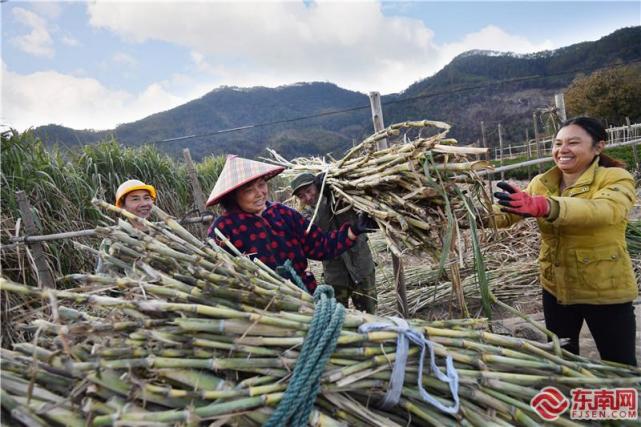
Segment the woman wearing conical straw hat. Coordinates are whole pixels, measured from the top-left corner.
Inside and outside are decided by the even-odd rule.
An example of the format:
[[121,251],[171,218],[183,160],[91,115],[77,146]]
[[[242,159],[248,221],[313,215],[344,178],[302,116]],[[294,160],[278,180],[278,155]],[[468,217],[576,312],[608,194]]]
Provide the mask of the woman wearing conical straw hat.
[[[122,183],[117,189],[115,199],[115,206],[123,209],[141,218],[147,219],[150,217],[152,208],[156,200],[157,194],[155,187],[135,179],[131,179]],[[115,266],[104,259],[99,254],[96,270],[96,274],[105,274],[115,267]],[[100,253],[110,254],[111,241],[108,239],[103,239],[99,249]],[[144,225],[136,221],[131,221],[134,228],[143,229]]]
[[277,166],[229,155],[206,205],[211,206],[221,203],[224,213],[212,223],[208,235],[222,247],[226,247],[224,242],[216,235],[216,229],[224,235],[238,251],[251,257],[256,258],[285,277],[297,282],[297,278],[287,275],[292,270],[283,270],[284,265],[290,266],[309,292],[313,293],[317,285],[314,275],[307,271],[308,259],[321,260],[335,258],[354,245],[358,235],[371,230],[371,220],[363,216],[355,224],[346,224],[328,234],[312,224],[297,211],[285,205],[268,200],[268,180],[282,172],[285,168]]

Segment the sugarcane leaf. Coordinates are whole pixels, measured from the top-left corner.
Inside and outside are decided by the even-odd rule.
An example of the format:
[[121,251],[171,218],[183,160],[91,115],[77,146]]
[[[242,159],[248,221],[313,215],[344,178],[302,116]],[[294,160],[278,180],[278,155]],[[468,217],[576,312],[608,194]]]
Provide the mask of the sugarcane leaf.
[[435,184],[435,182],[430,172],[430,162],[431,164],[433,158],[431,152],[427,152],[425,156],[425,158],[423,162],[423,170],[425,175],[427,179],[430,184]]
[[475,273],[477,277],[477,281],[481,297],[481,303],[485,314],[488,319],[491,319],[491,298],[489,286],[489,281],[486,272],[485,264],[481,249],[481,246],[478,237],[478,230],[476,224],[476,216],[471,202],[467,196],[457,186],[456,190],[463,201],[467,211],[470,227],[470,235],[473,249],[474,257]]
[[[435,187],[441,194],[445,202],[444,208],[447,219],[447,228],[443,240],[443,244],[441,248],[441,253],[439,259],[439,265],[438,267],[439,275],[445,275],[445,266],[448,259],[452,241],[453,232],[455,221],[447,193],[444,189],[442,181],[438,170],[434,169],[434,172],[440,183],[440,186]],[[432,154],[428,152],[425,162],[425,168],[429,171],[429,164],[433,162]]]

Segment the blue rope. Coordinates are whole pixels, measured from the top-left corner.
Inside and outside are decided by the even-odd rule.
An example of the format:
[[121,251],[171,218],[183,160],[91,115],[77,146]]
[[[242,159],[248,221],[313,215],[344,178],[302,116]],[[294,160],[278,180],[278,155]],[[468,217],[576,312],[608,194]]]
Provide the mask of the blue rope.
[[298,287],[303,290],[307,291],[307,288],[301,278],[297,273],[293,267],[291,259],[287,259],[282,266],[276,266],[276,272],[282,277],[290,280]]
[[319,285],[314,293],[315,309],[308,331],[287,388],[280,403],[264,425],[268,427],[273,427],[289,425],[296,427],[303,427],[308,425],[308,419],[320,388],[320,378],[330,357],[334,351],[345,316],[345,308],[335,300],[333,287],[325,285]]
[[[410,341],[420,347],[418,378],[417,382],[419,393],[424,401],[434,406],[441,411],[450,414],[456,414],[459,409],[459,397],[458,393],[459,383],[458,373],[454,367],[452,357],[448,354],[446,358],[446,375],[442,372],[435,362],[433,343],[424,337],[422,332],[410,328],[408,324],[403,318],[391,317],[396,325],[388,323],[369,323],[359,326],[359,332],[364,333],[384,330],[398,332],[395,363],[393,367],[388,389],[381,404],[382,409],[388,409],[396,405],[399,401],[404,383],[405,371]],[[424,359],[426,346],[429,351],[431,370],[439,380],[448,384],[454,402],[453,406],[446,406],[425,391],[422,384]]]

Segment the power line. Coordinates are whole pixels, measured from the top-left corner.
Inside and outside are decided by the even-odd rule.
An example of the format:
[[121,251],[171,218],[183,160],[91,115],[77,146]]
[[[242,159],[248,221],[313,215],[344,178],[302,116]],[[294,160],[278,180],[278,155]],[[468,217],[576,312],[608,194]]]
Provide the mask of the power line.
[[260,123],[238,127],[209,132],[201,134],[197,134],[178,137],[155,141],[151,143],[173,142],[181,140],[210,136],[257,128],[280,124],[304,120],[349,112],[370,108],[369,105],[354,107],[348,109],[331,111],[327,112],[281,120]]
[[[619,64],[607,67],[583,69],[577,69],[561,72],[542,75],[535,75],[519,77],[495,81],[477,85],[445,90],[416,96],[388,101],[381,104],[384,106],[415,101],[434,97],[444,95],[476,90],[485,88],[497,85],[529,81],[572,74],[580,72],[590,72],[617,68],[635,63],[641,62],[641,58],[624,64]],[[149,142],[153,144],[173,142],[218,135],[281,124],[347,113],[370,108],[369,104],[340,110],[337,110],[280,120],[253,124],[203,133],[164,139]]]

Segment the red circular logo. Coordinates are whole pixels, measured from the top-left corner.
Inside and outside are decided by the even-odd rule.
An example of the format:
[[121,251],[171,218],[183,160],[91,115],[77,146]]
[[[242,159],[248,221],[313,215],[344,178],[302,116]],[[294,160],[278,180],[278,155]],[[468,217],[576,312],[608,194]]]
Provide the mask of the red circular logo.
[[544,388],[532,398],[530,404],[532,407],[544,420],[551,421],[558,419],[561,414],[567,410],[570,404],[569,400],[556,388],[551,386]]

